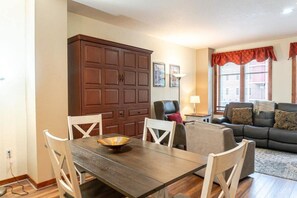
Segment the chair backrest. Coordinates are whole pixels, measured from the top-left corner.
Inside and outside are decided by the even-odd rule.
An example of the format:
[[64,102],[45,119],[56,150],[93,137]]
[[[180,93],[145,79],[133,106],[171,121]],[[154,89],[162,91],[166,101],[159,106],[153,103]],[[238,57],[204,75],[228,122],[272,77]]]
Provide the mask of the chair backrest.
[[[160,120],[145,118],[143,136],[143,140],[146,141],[147,139],[147,131],[149,131],[155,143],[160,144],[163,139],[168,135],[169,135],[168,147],[172,147],[174,138],[176,122],[174,121],[168,121]],[[157,134],[159,130],[164,131],[166,131],[160,136],[162,137],[158,137],[158,134]]]
[[155,101],[154,104],[154,109],[156,117],[156,119],[161,120],[167,120],[167,115],[170,114],[179,112],[179,105],[178,101],[174,100],[164,100],[160,101]]
[[[88,137],[90,137],[90,134],[91,132],[98,123],[99,125],[99,135],[102,135],[102,115],[100,114],[96,114],[98,115],[92,115],[74,116],[68,116],[68,125],[69,135],[69,139],[74,139],[73,128],[74,127],[80,132],[83,134],[83,138]],[[86,124],[93,124],[86,130],[82,129],[80,125],[84,125]]]
[[[248,144],[248,140],[243,140],[238,146],[232,149],[222,153],[216,154],[212,154],[214,153],[209,154],[208,159],[207,165],[202,191],[201,198],[206,198],[211,197],[211,192],[214,179],[216,177],[221,187],[222,191],[219,196],[220,197],[235,198],[236,193],[242,168],[245,157]],[[231,169],[232,170],[230,175],[226,182],[223,174],[224,172]]]
[[[66,139],[61,139],[52,135],[46,130],[43,132],[47,148],[56,179],[57,184],[59,189],[60,197],[64,197],[64,194],[67,193],[72,196],[76,198],[81,198],[81,193],[76,175],[76,174],[72,157],[70,149]],[[69,174],[69,177],[66,175]]]

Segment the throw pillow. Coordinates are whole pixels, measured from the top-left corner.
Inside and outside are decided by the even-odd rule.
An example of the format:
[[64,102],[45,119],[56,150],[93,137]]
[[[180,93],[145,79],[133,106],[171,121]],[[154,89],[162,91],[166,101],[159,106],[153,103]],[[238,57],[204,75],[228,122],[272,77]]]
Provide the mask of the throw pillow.
[[170,121],[174,121],[178,124],[182,124],[183,122],[182,118],[179,112],[175,113],[172,114],[168,115],[167,116],[168,120]]
[[278,110],[275,110],[275,121],[274,128],[284,129],[291,130],[297,130],[297,112],[288,112],[280,110],[276,109]]
[[245,108],[233,108],[232,119],[232,124],[238,124],[251,125],[253,124],[252,115],[253,111],[252,113],[252,108],[247,107]]

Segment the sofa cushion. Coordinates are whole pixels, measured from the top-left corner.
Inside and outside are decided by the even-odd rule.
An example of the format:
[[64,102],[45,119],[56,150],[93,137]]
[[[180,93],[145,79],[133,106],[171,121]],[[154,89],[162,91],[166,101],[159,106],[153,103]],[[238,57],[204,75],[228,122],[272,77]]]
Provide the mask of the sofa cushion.
[[233,130],[233,134],[235,138],[236,142],[240,142],[243,138],[244,137],[243,132],[244,125],[238,124],[232,124],[224,122],[225,123],[221,123],[225,126],[232,129]]
[[294,144],[297,144],[297,130],[293,131],[289,131],[284,129],[270,128],[269,131],[269,140],[273,140],[278,142]]
[[244,138],[247,139],[251,139],[255,141],[257,147],[267,148],[268,144],[268,135],[269,127],[258,127],[246,125],[244,127]]
[[178,124],[183,124],[183,121],[181,116],[179,112],[175,113],[172,114],[168,115],[167,116],[169,121],[174,121]]
[[287,103],[278,103],[276,108],[283,111],[292,112],[297,112],[297,104]]
[[284,129],[291,130],[297,130],[297,112],[289,112],[280,110],[276,109],[278,110],[275,110],[275,121],[274,128]]
[[227,113],[226,111],[226,116],[230,122],[232,122],[233,108],[241,108],[248,107],[253,108],[253,103],[248,103],[234,102],[230,102],[228,105],[227,110],[226,108]]
[[232,119],[232,124],[240,124],[251,125],[253,124],[252,115],[252,108],[246,107],[244,108],[233,108]]
[[274,121],[275,113],[270,111],[261,111],[257,113],[254,113],[253,118],[254,116],[254,118],[253,122],[254,126],[265,127],[273,127],[274,123]]
[[297,144],[291,144],[279,142],[273,140],[269,140],[268,143],[268,147],[269,149],[273,149],[283,151],[295,153],[297,153]]

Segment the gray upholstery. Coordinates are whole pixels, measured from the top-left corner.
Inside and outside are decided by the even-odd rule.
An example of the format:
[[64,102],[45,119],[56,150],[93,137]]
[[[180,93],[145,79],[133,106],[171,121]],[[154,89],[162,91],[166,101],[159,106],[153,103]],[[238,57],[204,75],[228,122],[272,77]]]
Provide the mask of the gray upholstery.
[[262,111],[258,113],[254,113],[253,116],[254,117],[253,122],[254,126],[267,127],[273,127],[275,121],[274,120],[275,113],[273,112],[268,112],[268,111],[266,112]]
[[232,120],[233,108],[243,108],[248,107],[253,108],[253,103],[245,103],[235,102],[231,102],[227,105],[229,106],[226,106],[225,111],[226,113],[225,114],[229,121],[231,122]]
[[[154,103],[154,107],[156,119],[163,120],[167,120],[167,115],[178,112],[180,110],[178,101],[174,100],[165,100],[161,101],[155,101]],[[177,124],[176,127],[173,145],[174,145],[174,147],[182,148],[186,146],[186,141],[185,128],[184,124]],[[168,137],[166,137],[162,143],[168,143]],[[160,135],[164,132],[160,131]]]
[[233,130],[233,134],[235,138],[236,142],[238,142],[242,141],[242,140],[244,137],[243,128],[244,130],[244,125],[238,124],[232,124],[225,122],[223,123],[221,123],[225,126],[232,129]]
[[257,147],[267,148],[268,144],[268,134],[269,128],[267,127],[258,127],[246,125],[244,127],[244,137],[245,139],[254,140],[256,143]]
[[297,112],[297,104],[287,103],[278,103],[277,105],[277,109],[284,111],[293,112]]
[[[215,153],[215,154],[223,152],[231,149],[237,146],[237,144],[234,139],[232,129],[225,127],[221,125],[213,124],[202,122],[197,122],[193,123],[187,123],[186,126],[187,135],[186,133],[187,143],[187,150],[193,152],[198,153],[203,155],[207,155],[211,153]],[[252,140],[249,143],[247,152],[242,171],[240,178],[243,178],[254,172],[254,166],[255,144]],[[205,169],[197,172],[198,175],[203,176]]]
[[[247,107],[249,103],[231,103],[226,106],[223,118],[215,118],[211,121],[214,123],[221,124],[233,129],[233,131],[236,141],[239,141],[243,138],[256,141],[256,147],[261,147],[285,151],[297,153],[297,131],[291,131],[277,128],[273,128],[275,122],[274,118],[275,114],[274,112],[265,111],[261,111],[258,113],[253,113],[253,126],[245,125],[241,131],[243,125],[237,124],[230,124],[230,120],[226,117],[229,115],[230,117],[230,108],[239,107]],[[279,103],[275,105],[276,109],[277,109],[289,112],[297,112],[297,104],[287,103]]]

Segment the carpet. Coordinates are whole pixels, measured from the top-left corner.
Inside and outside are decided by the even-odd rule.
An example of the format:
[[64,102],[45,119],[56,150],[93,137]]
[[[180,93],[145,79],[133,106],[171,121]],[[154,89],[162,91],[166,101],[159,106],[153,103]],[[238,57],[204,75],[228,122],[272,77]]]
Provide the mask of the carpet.
[[297,181],[297,154],[272,150],[268,149],[256,148],[255,157],[255,172],[261,173],[265,174],[279,177],[293,180]]

